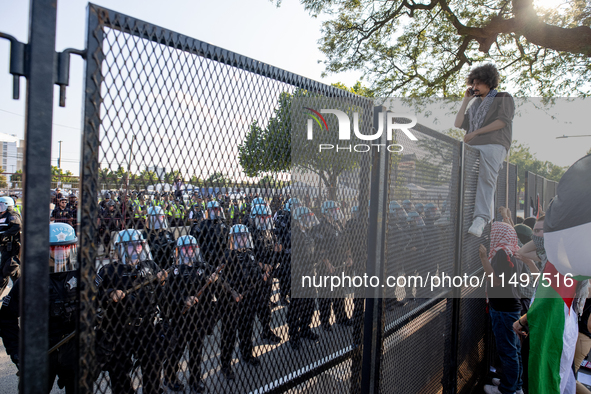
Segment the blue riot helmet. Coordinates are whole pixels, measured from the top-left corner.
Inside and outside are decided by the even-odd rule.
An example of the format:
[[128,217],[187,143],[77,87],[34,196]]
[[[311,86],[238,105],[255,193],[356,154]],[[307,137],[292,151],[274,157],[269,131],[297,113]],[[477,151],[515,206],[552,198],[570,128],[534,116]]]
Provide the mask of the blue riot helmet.
[[415,208],[411,201],[407,199],[408,200],[404,200],[402,204],[403,207],[407,213],[411,211],[415,211]]
[[155,230],[164,229],[168,229],[168,222],[164,211],[161,206],[150,206],[147,211],[148,221],[148,225],[150,229]]
[[389,204],[389,213],[391,214],[395,214],[397,209],[402,208],[398,202],[394,200],[391,200]]
[[265,199],[261,197],[257,197],[253,199],[251,203],[251,209],[252,209],[257,205],[265,205],[268,203],[264,200]]
[[424,208],[425,216],[426,218],[433,219],[438,215],[438,210],[434,203],[427,203]]
[[331,219],[335,221],[340,221],[345,218],[341,210],[340,206],[337,202],[332,200],[327,201],[323,202],[321,208],[321,212],[326,218]]
[[11,197],[3,196],[5,197],[0,197],[0,212],[4,212],[6,211],[8,207],[14,207],[15,204],[13,199]]
[[188,266],[192,266],[196,263],[203,263],[204,261],[196,238],[190,235],[185,235],[178,238],[176,244],[176,261],[177,265],[184,264]]
[[419,214],[415,211],[409,211],[408,214],[407,221],[412,224],[414,224],[419,227],[425,226],[425,224],[423,220]]
[[424,207],[422,203],[417,203],[415,206],[415,208],[416,212],[420,215],[424,213]]
[[294,209],[300,206],[301,206],[301,204],[298,198],[292,197],[285,203],[284,210],[291,212],[293,208]]
[[231,227],[229,235],[229,247],[231,250],[252,249],[253,247],[253,243],[251,235],[248,229],[244,224],[238,224]]
[[398,221],[399,222],[406,222],[408,217],[408,216],[407,212],[403,208],[399,206],[399,207],[393,209],[392,215],[394,216],[394,220]]
[[274,228],[271,209],[266,205],[259,204],[254,206],[251,211],[250,215],[254,223],[254,227],[260,230],[273,230]]
[[206,208],[208,216],[207,218],[211,220],[217,219],[221,219],[224,220],[225,216],[224,212],[219,203],[217,200],[212,200],[207,203]]
[[320,224],[314,213],[306,207],[301,206],[295,209],[293,217],[298,222],[307,230],[308,230]]
[[73,227],[65,223],[50,223],[49,235],[50,251],[50,259],[49,263],[50,273],[58,273],[62,272],[73,271],[78,268],[77,257],[78,257],[77,246],[78,240]]
[[134,229],[127,229],[118,232],[114,242],[115,251],[118,259],[122,264],[131,265],[136,265],[139,261],[152,260],[152,258],[148,244],[139,231]]

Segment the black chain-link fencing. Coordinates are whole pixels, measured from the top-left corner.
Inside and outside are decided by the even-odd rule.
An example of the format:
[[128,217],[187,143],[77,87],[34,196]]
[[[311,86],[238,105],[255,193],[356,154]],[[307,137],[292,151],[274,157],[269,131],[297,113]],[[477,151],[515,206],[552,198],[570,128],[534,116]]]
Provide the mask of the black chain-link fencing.
[[[371,135],[382,110],[372,101],[110,10],[89,5],[80,197],[77,220],[79,283],[79,320],[73,337],[61,332],[56,347],[78,345],[77,386],[79,392],[106,393],[140,392],[277,393],[377,392],[424,393],[469,393],[486,376],[491,354],[483,287],[459,289],[442,283],[430,289],[416,281],[423,275],[482,275],[477,247],[488,240],[489,226],[480,239],[466,234],[472,221],[478,176],[478,150],[417,123],[411,130],[419,141],[410,143],[408,134],[396,130],[390,143],[406,147],[402,152],[371,149],[344,152],[328,131],[338,129],[334,117],[325,119],[314,108],[334,108],[348,115],[357,113],[360,134]],[[299,287],[294,281],[332,275],[359,275],[365,272],[395,279],[385,287],[369,290],[362,286],[338,284],[338,293],[316,285]],[[517,167],[505,164],[498,177],[495,207],[508,206],[515,217],[517,205]],[[329,152],[317,152],[307,141],[294,138],[294,127],[308,123],[327,132],[315,135]],[[534,177],[531,182],[534,196],[553,189]]]

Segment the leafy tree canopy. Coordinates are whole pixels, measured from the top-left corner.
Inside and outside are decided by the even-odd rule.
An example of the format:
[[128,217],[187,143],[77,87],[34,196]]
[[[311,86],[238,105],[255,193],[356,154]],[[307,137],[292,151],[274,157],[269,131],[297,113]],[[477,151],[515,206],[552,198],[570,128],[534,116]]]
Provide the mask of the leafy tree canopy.
[[531,0],[400,0],[384,1],[362,0],[299,0],[314,17],[320,16],[326,20],[323,24],[320,48],[325,55],[326,74],[352,70],[361,71],[365,80],[370,81],[373,94],[384,96],[441,96],[448,97],[460,95],[465,87],[464,78],[471,67],[483,62],[494,62],[502,75],[502,84],[517,87],[511,91],[514,95],[557,96],[588,96],[591,92],[591,86],[588,82],[591,76],[591,0],[571,0],[555,9],[536,8]]

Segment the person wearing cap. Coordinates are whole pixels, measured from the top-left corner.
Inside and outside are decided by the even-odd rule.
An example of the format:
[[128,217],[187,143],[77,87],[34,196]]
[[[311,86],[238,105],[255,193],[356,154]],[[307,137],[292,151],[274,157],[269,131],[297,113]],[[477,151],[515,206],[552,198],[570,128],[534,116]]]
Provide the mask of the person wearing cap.
[[102,213],[99,218],[99,236],[102,242],[104,248],[105,254],[109,254],[109,247],[111,239],[111,233],[122,229],[122,224],[120,212],[115,209],[115,202],[109,199],[109,200],[105,205],[105,209]]
[[50,219],[51,222],[66,223],[72,225],[73,220],[72,216],[70,212],[67,208],[68,198],[63,197],[58,200],[58,204],[51,214]]
[[203,200],[201,195],[197,192],[195,192],[192,197],[192,202],[188,214],[188,221],[190,226],[197,224],[201,220],[205,219],[206,205]]

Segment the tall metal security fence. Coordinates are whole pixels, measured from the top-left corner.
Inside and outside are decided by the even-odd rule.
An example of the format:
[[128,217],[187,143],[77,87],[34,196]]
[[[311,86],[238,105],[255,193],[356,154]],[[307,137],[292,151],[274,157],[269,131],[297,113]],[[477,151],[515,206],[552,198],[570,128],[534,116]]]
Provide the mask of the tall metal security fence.
[[524,211],[524,217],[536,216],[538,208],[545,212],[551,201],[556,195],[558,182],[549,180],[537,174],[527,171],[526,170],[525,175]]
[[[48,347],[75,349],[75,386],[79,392],[108,393],[141,389],[143,393],[183,391],[218,393],[341,392],[468,393],[480,382],[488,370],[490,347],[483,289],[445,287],[429,292],[422,286],[396,285],[359,292],[345,287],[338,297],[315,290],[301,298],[290,295],[292,277],[309,272],[363,272],[406,279],[421,273],[482,275],[477,248],[489,234],[477,239],[465,233],[472,220],[478,174],[478,151],[419,124],[412,128],[419,142],[410,144],[405,133],[395,133],[395,142],[409,148],[400,153],[372,150],[330,165],[291,158],[292,106],[302,97],[359,112],[361,134],[371,135],[381,109],[372,101],[110,10],[89,4],[86,50],[76,51],[86,59],[83,137],[79,213],[77,217],[79,310],[74,340],[64,334],[48,343],[40,339],[47,328],[48,303],[29,301],[48,291],[46,270],[24,269],[21,356],[21,372],[23,393],[44,392]],[[30,202],[46,204],[49,185],[34,171],[46,165],[49,176],[49,153],[40,148],[47,163],[28,154],[25,176],[25,244],[30,247],[23,261],[47,261],[47,213]],[[299,223],[317,216],[320,220],[318,233],[341,247],[343,254],[336,258],[327,247],[320,262],[289,245],[307,236]],[[508,205],[515,216],[517,169],[511,164],[500,171],[495,206]],[[329,216],[340,212],[339,238],[332,238]],[[48,136],[29,133],[27,151]],[[288,206],[293,222],[282,222]],[[46,79],[54,83],[52,72],[45,72]],[[328,242],[315,244],[315,249],[325,248]]]

